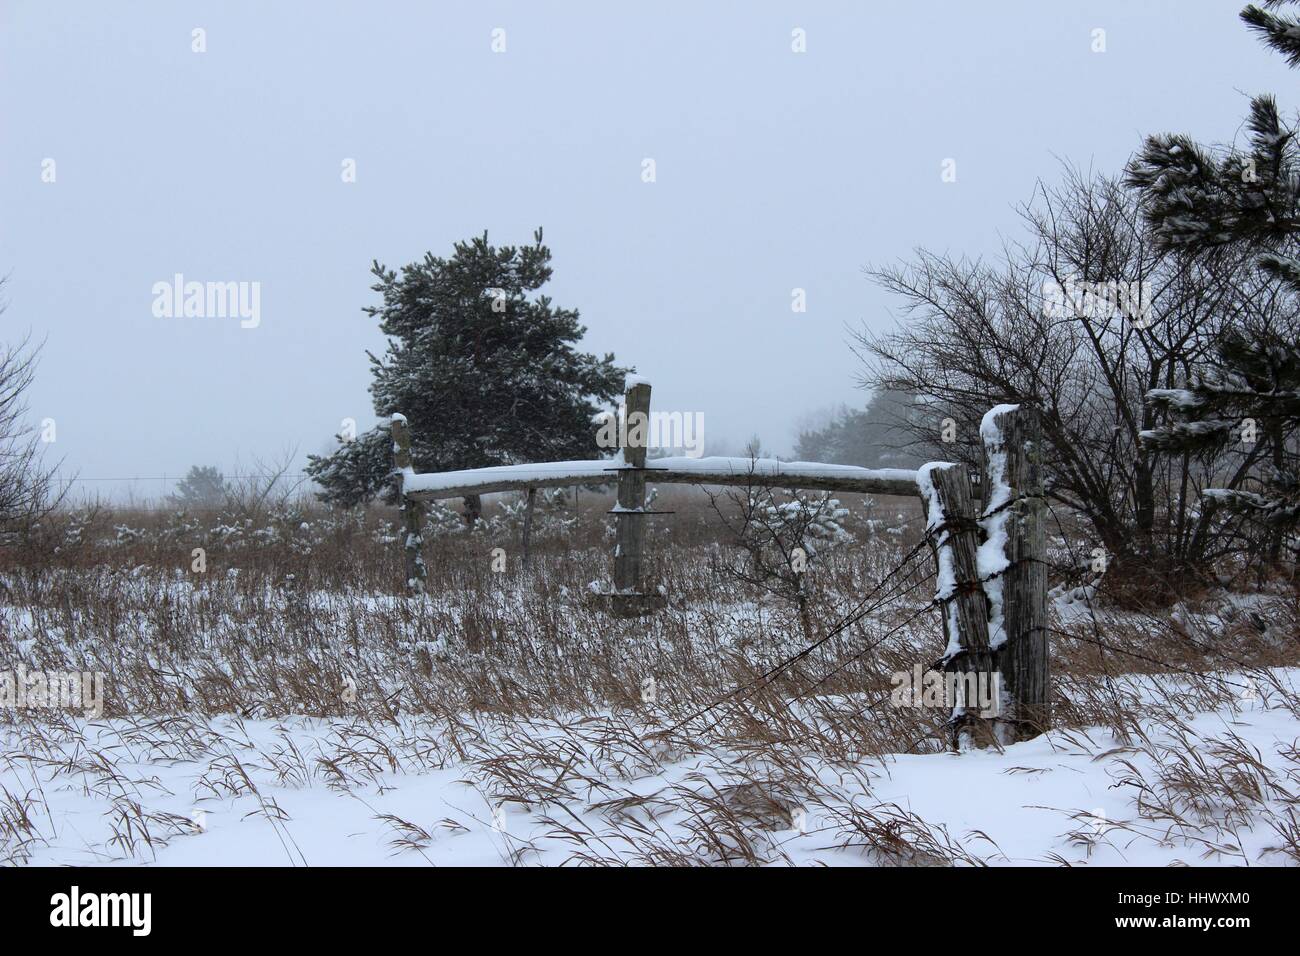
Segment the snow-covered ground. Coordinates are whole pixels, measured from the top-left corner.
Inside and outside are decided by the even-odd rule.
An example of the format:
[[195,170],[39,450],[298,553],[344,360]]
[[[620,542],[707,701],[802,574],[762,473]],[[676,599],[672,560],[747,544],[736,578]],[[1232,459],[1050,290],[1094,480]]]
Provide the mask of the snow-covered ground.
[[[997,751],[894,756],[853,765],[808,762],[799,775],[721,750],[682,754],[654,743],[645,728],[608,714],[567,723],[476,717],[453,729],[416,716],[389,723],[293,718],[281,720],[192,719],[68,721],[35,751],[32,727],[6,730],[0,768],[0,831],[12,829],[16,813],[27,818],[26,860],[33,864],[309,865],[464,865],[691,862],[828,864],[957,862],[1123,865],[1295,863],[1279,848],[1289,825],[1294,838],[1300,723],[1271,693],[1248,690],[1234,709],[1188,716],[1179,726],[1153,719],[1126,745],[1102,730],[1059,732]],[[1293,688],[1300,670],[1273,674]],[[1187,768],[1202,782],[1188,787]]]
[[[166,525],[146,548],[134,533],[90,548],[84,564],[0,575],[0,864],[226,865],[931,864],[1293,864],[1300,861],[1300,699],[1296,661],[1297,606],[1288,587],[1237,594],[1219,588],[1147,614],[1098,605],[1095,581],[1053,591],[1053,672],[1058,731],[1005,749],[946,754],[951,706],[893,699],[896,676],[931,667],[944,651],[932,559],[892,526],[905,516],[873,506],[855,517],[830,507],[834,534],[818,541],[807,623],[788,597],[764,593],[728,570],[726,553],[664,535],[659,569],[672,597],[664,614],[614,622],[587,598],[587,584],[607,573],[608,551],[595,545],[541,553],[528,571],[486,572],[486,537],[448,536],[434,553],[428,593],[400,596],[330,571],[392,559],[390,543],[357,526],[323,527],[266,547],[214,548],[206,574],[146,562],[175,548]],[[4,676],[19,671],[103,676],[102,700],[90,708],[6,704]],[[105,532],[76,525],[63,537],[99,541]],[[827,639],[809,647],[808,624]]]

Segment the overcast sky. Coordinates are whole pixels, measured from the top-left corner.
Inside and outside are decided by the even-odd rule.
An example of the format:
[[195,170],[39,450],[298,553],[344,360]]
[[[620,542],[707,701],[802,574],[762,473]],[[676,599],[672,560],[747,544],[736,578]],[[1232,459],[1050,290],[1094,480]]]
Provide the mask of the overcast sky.
[[[1299,78],[1236,22],[1239,0],[882,3],[512,3],[76,2],[0,0],[0,274],[8,274],[0,335],[9,340],[29,330],[46,344],[31,401],[32,419],[56,421],[55,455],[84,478],[177,475],[196,462],[234,470],[296,446],[301,456],[328,447],[343,418],[373,423],[366,350],[384,346],[368,316],[371,259],[396,267],[488,229],[494,243],[525,243],[540,224],[554,253],[553,299],[582,313],[588,351],[611,352],[653,380],[655,408],[704,412],[706,439],[739,443],[756,431],[772,451],[790,452],[797,420],[822,405],[862,402],[846,329],[890,326],[892,302],[863,277],[862,266],[903,258],[916,246],[974,255],[995,252],[1037,177],[1056,178],[1059,157],[1113,172],[1149,132],[1178,130],[1219,142],[1237,137],[1250,93],[1274,91],[1287,112],[1300,105]],[[260,282],[260,325],[248,329],[232,318],[156,318],[152,287],[179,272],[188,280]],[[807,312],[792,312],[792,289],[806,289]],[[806,31],[806,53],[791,51],[794,29]],[[656,182],[642,182],[644,159],[655,160]],[[942,163],[956,160],[956,182],[943,182]],[[342,179],[344,160],[356,160],[356,182]],[[206,52],[193,52],[195,28],[205,30]],[[1092,52],[1097,28],[1105,30],[1105,53]],[[493,52],[495,29],[504,30],[505,52]],[[123,483],[85,485],[120,494]]]

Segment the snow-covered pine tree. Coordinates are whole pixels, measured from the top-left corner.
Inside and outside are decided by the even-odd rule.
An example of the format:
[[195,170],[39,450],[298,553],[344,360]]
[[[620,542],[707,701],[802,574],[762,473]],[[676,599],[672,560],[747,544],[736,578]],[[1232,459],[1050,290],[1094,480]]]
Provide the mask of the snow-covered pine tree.
[[393,465],[393,441],[389,427],[386,423],[350,439],[341,435],[336,437],[341,445],[329,455],[310,456],[306,471],[321,489],[317,494],[318,499],[327,503],[349,507],[382,496],[386,500],[392,499],[394,495],[391,473]]
[[1224,335],[1194,381],[1183,389],[1160,389],[1149,392],[1147,400],[1181,419],[1142,434],[1143,442],[1154,448],[1176,453],[1218,450],[1233,444],[1242,450],[1242,468],[1257,465],[1258,488],[1208,489],[1205,493],[1217,505],[1255,519],[1278,533],[1271,542],[1274,559],[1287,530],[1300,526],[1300,470],[1295,438],[1300,434],[1300,347],[1272,336],[1248,336],[1236,330]]
[[829,492],[812,493],[795,490],[790,493],[788,500],[777,501],[769,488],[750,496],[754,511],[753,527],[757,544],[762,547],[773,547],[786,556],[793,548],[801,548],[808,559],[824,550],[852,541],[852,536],[841,524],[851,513]]
[[1295,2],[1295,0],[1265,0],[1262,6],[1248,5],[1240,14],[1241,19],[1256,32],[1265,43],[1286,56],[1289,65],[1293,67],[1300,66],[1300,19],[1289,16],[1280,16],[1272,12]]
[[172,505],[181,509],[215,508],[225,504],[228,490],[225,484],[223,476],[215,466],[195,466],[191,467],[186,475],[178,481],[175,493],[168,497]]
[[740,518],[736,523],[713,501],[715,510],[735,535],[735,542],[747,557],[743,563],[725,566],[726,573],[793,603],[797,608],[804,637],[811,643],[814,638],[808,575],[814,557],[851,540],[852,536],[841,524],[850,513],[829,493],[809,493],[793,491],[779,501],[771,487],[753,487],[743,496],[733,496],[732,500],[739,506]]
[[[1145,214],[1164,248],[1213,262],[1215,255],[1234,248],[1255,254],[1259,268],[1276,280],[1280,296],[1300,296],[1300,160],[1296,127],[1282,123],[1273,96],[1254,96],[1247,122],[1248,148],[1209,150],[1184,135],[1152,135],[1129,167],[1127,181],[1141,192]],[[1288,533],[1300,526],[1295,440],[1300,424],[1300,356],[1293,333],[1280,335],[1270,328],[1241,326],[1225,332],[1185,388],[1149,390],[1147,401],[1178,416],[1178,420],[1141,434],[1145,445],[1173,454],[1193,454],[1242,442],[1244,467],[1255,467],[1258,490],[1207,488],[1208,507],[1222,507],[1262,522],[1269,530],[1271,558],[1275,560]],[[1274,12],[1298,0],[1271,0],[1242,10],[1241,19],[1294,67],[1300,65],[1300,19]]]
[[[394,412],[402,412],[410,423],[413,465],[420,472],[473,468],[534,461],[593,458],[598,452],[590,418],[619,394],[627,369],[615,366],[613,354],[598,357],[573,348],[585,332],[576,310],[559,308],[537,291],[552,277],[551,254],[538,229],[532,245],[494,247],[486,235],[456,244],[449,259],[429,254],[396,273],[375,262],[372,269],[383,304],[365,309],[390,339],[382,359],[371,354],[374,410],[384,421]],[[345,506],[365,501],[386,490],[391,466],[390,441],[386,424],[340,445],[331,455],[311,456],[307,471],[320,486],[320,499]]]
[[1300,185],[1296,177],[1297,157],[1296,131],[1281,122],[1274,97],[1265,95],[1253,97],[1247,122],[1249,149],[1208,150],[1181,133],[1149,136],[1128,169],[1126,182],[1140,190],[1145,214],[1154,228],[1156,240],[1167,248],[1195,255],[1209,254],[1224,246],[1244,244],[1275,254],[1274,246],[1291,244],[1300,225]]
[[[1156,230],[1156,238],[1169,248],[1202,255],[1224,246],[1241,244],[1261,252],[1261,267],[1296,287],[1300,269],[1294,258],[1280,254],[1279,246],[1293,248],[1300,225],[1300,178],[1295,127],[1280,120],[1275,99],[1270,94],[1253,97],[1247,122],[1249,148],[1210,151],[1181,133],[1149,136],[1128,169],[1127,182],[1141,191],[1146,215]],[[1239,16],[1268,45],[1286,56],[1291,66],[1300,66],[1300,19],[1275,13],[1279,8],[1300,6],[1300,0],[1268,0],[1262,6],[1248,5]]]

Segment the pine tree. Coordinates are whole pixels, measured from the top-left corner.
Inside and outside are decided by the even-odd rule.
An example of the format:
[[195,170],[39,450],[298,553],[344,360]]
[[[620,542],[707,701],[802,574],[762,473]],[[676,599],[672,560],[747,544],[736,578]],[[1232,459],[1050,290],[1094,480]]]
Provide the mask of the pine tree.
[[1262,8],[1253,4],[1246,7],[1240,14],[1242,20],[1257,32],[1265,43],[1286,56],[1289,65],[1293,67],[1300,66],[1300,20],[1293,17],[1278,16],[1268,12],[1286,6],[1296,0],[1265,0]]
[[[1180,133],[1149,136],[1129,168],[1127,182],[1141,191],[1146,216],[1153,226],[1156,240],[1168,249],[1195,255],[1206,255],[1224,246],[1242,245],[1267,251],[1292,240],[1300,226],[1300,192],[1298,188],[1296,131],[1281,123],[1274,98],[1264,95],[1253,98],[1247,124],[1250,148],[1245,151],[1233,149],[1211,152]],[[1278,271],[1274,255],[1267,255],[1271,270]]]
[[214,508],[225,504],[227,490],[223,476],[215,466],[192,466],[184,477],[178,481],[176,493],[168,497],[174,505],[181,508]]
[[[386,421],[393,412],[402,412],[410,422],[414,468],[426,472],[550,460],[594,458],[599,454],[590,420],[599,407],[615,399],[627,370],[616,366],[612,353],[601,358],[574,350],[585,331],[576,310],[558,308],[537,291],[552,277],[551,252],[537,230],[533,245],[493,247],[485,235],[456,244],[449,259],[429,255],[396,273],[375,262],[372,269],[383,304],[364,309],[390,340],[383,358],[371,354],[374,411]],[[329,456],[311,456],[307,470],[322,488],[320,499],[346,506],[368,500],[386,489],[392,461],[386,424],[343,444]]]
[[910,442],[907,424],[919,414],[914,394],[902,390],[877,389],[864,410],[842,408],[824,428],[805,430],[799,434],[795,448],[795,459],[875,468],[894,467],[913,468],[921,463],[914,451],[906,447]]
[[[1206,493],[1216,504],[1249,517],[1280,533],[1300,525],[1300,484],[1295,439],[1300,427],[1300,347],[1274,338],[1249,337],[1235,331],[1221,337],[1215,355],[1186,389],[1158,389],[1148,393],[1148,400],[1185,419],[1142,434],[1148,446],[1171,452],[1199,453],[1236,445],[1242,448],[1246,464],[1259,463],[1259,489],[1208,489]],[[1282,536],[1274,537],[1274,559]]]
[[[1295,255],[1300,235],[1300,165],[1296,128],[1281,122],[1273,96],[1254,97],[1247,122],[1249,148],[1210,151],[1183,135],[1150,136],[1129,168],[1128,183],[1141,191],[1145,214],[1164,248],[1211,261],[1220,253],[1243,249],[1253,254],[1260,269],[1275,279],[1280,295],[1300,295],[1300,262]],[[1197,454],[1241,442],[1245,466],[1254,466],[1258,490],[1211,488],[1205,490],[1209,503],[1252,518],[1270,530],[1270,558],[1276,560],[1286,535],[1300,525],[1300,504],[1295,436],[1300,432],[1300,354],[1291,335],[1285,338],[1269,329],[1241,327],[1227,330],[1185,389],[1152,389],[1146,400],[1182,418],[1166,426],[1141,433],[1145,445],[1172,454]],[[1300,20],[1273,12],[1298,0],[1270,0],[1261,6],[1247,6],[1240,17],[1267,45],[1284,54],[1291,66],[1300,66]]]

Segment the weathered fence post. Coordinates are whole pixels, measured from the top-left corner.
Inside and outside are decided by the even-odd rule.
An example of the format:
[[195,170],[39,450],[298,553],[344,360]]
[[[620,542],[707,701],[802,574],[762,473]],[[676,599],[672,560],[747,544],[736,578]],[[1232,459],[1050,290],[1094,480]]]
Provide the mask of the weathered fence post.
[[651,391],[651,383],[633,379],[626,391],[623,427],[621,438],[622,468],[618,474],[616,526],[616,547],[613,570],[615,592],[640,593],[643,578],[642,555],[645,532],[645,466]]
[[407,419],[399,413],[394,413],[391,418],[391,432],[393,440],[394,480],[403,520],[403,542],[405,569],[405,587],[409,590],[418,593],[424,590],[427,573],[422,554],[422,528],[425,509],[421,502],[408,498],[404,492],[404,475],[413,471],[410,444],[410,435]]
[[609,600],[612,613],[623,617],[641,616],[659,609],[665,604],[660,596],[644,594],[643,552],[646,526],[646,478],[645,471],[649,433],[651,384],[643,379],[629,376],[627,383],[620,440],[622,461],[618,471],[616,518],[616,545],[613,564],[614,591]]
[[935,597],[942,610],[943,628],[947,643],[942,663],[945,675],[952,674],[956,678],[945,678],[945,687],[954,690],[952,721],[954,747],[965,738],[978,737],[984,718],[992,717],[997,702],[993,655],[989,643],[988,604],[977,567],[980,536],[969,476],[964,466],[947,463],[930,463],[919,469],[917,483],[927,507],[927,530],[936,552],[938,582]]
[[475,527],[477,522],[482,517],[482,503],[481,496],[477,494],[465,495],[463,501],[464,506],[463,515],[467,527],[472,531]]
[[530,539],[537,489],[530,486],[527,491],[527,501],[522,530],[522,565],[527,569],[530,559]]
[[986,456],[986,507],[980,522],[985,535],[980,568],[990,600],[990,639],[1006,686],[1007,712],[999,735],[1006,741],[1035,737],[1051,727],[1043,454],[1040,414],[1034,408],[1002,404],[985,415],[980,428]]

